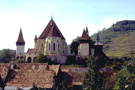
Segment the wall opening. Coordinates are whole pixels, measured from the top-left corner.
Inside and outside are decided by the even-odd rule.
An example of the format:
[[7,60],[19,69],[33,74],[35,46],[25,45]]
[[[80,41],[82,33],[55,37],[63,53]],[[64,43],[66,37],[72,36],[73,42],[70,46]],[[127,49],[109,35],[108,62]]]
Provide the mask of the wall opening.
[[50,49],[50,42],[49,44],[49,51]]
[[31,63],[31,57],[28,57],[27,62],[30,63]]
[[55,52],[55,43],[53,43],[53,49]]

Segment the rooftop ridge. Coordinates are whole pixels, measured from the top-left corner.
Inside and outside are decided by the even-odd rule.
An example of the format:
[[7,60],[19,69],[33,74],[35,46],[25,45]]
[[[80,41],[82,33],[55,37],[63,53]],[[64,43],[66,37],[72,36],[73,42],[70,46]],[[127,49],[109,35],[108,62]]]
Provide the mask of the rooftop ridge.
[[47,36],[51,36],[60,37],[60,38],[65,40],[64,36],[62,34],[56,24],[52,18],[51,19],[41,34],[38,39],[45,39]]

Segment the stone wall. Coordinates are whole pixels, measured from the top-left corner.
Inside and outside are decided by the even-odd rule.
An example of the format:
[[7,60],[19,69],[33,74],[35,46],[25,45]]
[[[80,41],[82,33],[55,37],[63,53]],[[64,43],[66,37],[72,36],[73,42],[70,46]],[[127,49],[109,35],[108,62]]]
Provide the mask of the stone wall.
[[78,55],[80,55],[84,57],[89,57],[89,43],[81,43],[78,48]]

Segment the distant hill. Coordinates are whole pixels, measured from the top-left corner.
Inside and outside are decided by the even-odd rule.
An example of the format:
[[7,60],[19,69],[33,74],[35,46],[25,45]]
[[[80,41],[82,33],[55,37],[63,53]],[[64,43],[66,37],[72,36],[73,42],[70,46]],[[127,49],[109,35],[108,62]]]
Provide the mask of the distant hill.
[[[114,24],[109,28],[108,29],[104,29],[101,31],[99,33],[101,41],[104,45],[103,51],[105,52],[107,56],[114,56],[119,57],[128,56],[132,56],[130,55],[131,51],[134,51],[135,53],[135,20],[123,20],[125,21],[120,21]],[[95,34],[90,37],[94,40],[96,40],[96,34]]]

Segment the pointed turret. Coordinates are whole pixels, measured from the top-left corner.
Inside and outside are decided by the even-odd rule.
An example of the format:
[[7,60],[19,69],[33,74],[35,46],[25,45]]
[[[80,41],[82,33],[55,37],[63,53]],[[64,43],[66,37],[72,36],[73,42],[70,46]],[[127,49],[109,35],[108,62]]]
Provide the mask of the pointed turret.
[[37,42],[37,35],[35,35],[34,41]]
[[103,45],[100,41],[99,33],[98,32],[96,41],[94,45],[101,45],[102,46]]
[[79,42],[80,40],[80,43],[78,47],[78,55],[82,56],[82,58],[88,58],[91,53],[91,48],[90,50],[89,44],[90,38],[88,34],[88,28],[86,28],[86,31],[84,28],[82,35],[82,37],[81,35]]
[[80,40],[89,40],[89,35],[87,34],[88,30],[87,31],[84,29],[81,37]]
[[95,41],[94,47],[95,53],[94,51],[94,56],[98,56],[102,54],[103,52],[102,51],[103,45],[100,41],[99,32],[97,35],[96,43]]
[[89,35],[88,27],[86,25],[86,34]]
[[51,17],[51,20],[50,25],[53,26],[53,17]]
[[22,29],[20,27],[20,31],[17,42],[16,41],[16,45],[25,45],[25,42],[23,38]]
[[23,38],[22,29],[20,27],[20,31],[17,42],[16,43],[17,48],[16,51],[16,57],[19,56],[25,55],[24,52],[25,42]]

